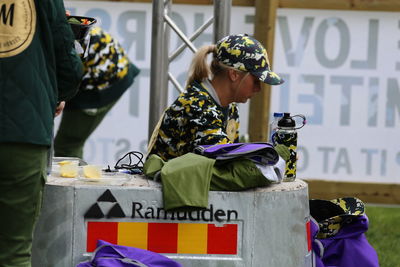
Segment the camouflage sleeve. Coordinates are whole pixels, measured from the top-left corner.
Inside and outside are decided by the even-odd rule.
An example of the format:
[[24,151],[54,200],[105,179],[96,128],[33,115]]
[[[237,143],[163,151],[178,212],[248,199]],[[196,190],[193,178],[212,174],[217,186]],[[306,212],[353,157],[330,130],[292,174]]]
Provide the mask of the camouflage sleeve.
[[[237,110],[227,110],[225,115],[222,108],[216,105],[207,92],[199,90],[190,90],[190,92],[183,93],[178,98],[170,107],[166,112],[164,119],[159,132],[159,142],[157,142],[158,148],[168,151],[168,154],[174,157],[193,151],[196,146],[201,145],[208,145],[232,143],[238,136],[237,129],[238,125],[237,116]],[[230,126],[233,126],[231,131],[227,134],[227,129],[230,129]],[[163,149],[158,145],[163,143]]]
[[124,49],[121,46],[116,39],[99,27],[93,27],[90,31],[90,40],[88,56],[84,62],[84,66],[85,74],[82,81],[81,88],[88,90],[95,88],[101,90],[107,88],[116,81],[122,79],[128,74],[129,60]]
[[194,137],[193,144],[193,148],[198,145],[219,144],[225,144],[230,142],[226,132],[226,125],[222,111],[214,104],[209,101],[205,100],[204,101],[192,106],[192,115],[189,120],[190,128],[192,129]]
[[229,121],[233,121],[234,123],[235,130],[234,131],[234,136],[233,138],[235,143],[239,142],[240,133],[239,132],[240,125],[239,116],[239,112],[237,104],[236,105],[235,103],[231,105],[229,119],[230,117]]

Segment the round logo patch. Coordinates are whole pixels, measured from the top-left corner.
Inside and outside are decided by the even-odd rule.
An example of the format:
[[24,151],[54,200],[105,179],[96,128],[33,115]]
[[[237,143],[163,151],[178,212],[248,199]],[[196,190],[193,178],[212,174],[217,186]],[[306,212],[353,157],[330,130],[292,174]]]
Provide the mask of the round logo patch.
[[231,142],[234,142],[236,135],[236,133],[238,129],[236,121],[234,119],[230,119],[227,124],[226,131],[228,138]]
[[10,57],[18,54],[25,50],[31,44],[36,28],[36,12],[34,0],[5,0],[0,2],[0,58]]

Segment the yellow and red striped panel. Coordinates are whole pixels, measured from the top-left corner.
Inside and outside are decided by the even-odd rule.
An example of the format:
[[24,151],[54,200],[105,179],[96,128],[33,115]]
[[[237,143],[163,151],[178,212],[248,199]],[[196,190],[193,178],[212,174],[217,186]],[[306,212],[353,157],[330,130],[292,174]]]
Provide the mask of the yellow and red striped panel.
[[306,223],[306,230],[307,240],[307,244],[308,252],[310,252],[312,248],[311,235],[311,223],[309,219]]
[[217,226],[213,224],[179,223],[151,223],[129,222],[97,222],[89,221],[87,227],[87,252],[93,252],[96,247],[97,240],[101,239],[115,244],[134,247],[148,250],[159,253],[196,254],[222,254],[237,255],[237,250],[238,224],[225,224],[222,226]]

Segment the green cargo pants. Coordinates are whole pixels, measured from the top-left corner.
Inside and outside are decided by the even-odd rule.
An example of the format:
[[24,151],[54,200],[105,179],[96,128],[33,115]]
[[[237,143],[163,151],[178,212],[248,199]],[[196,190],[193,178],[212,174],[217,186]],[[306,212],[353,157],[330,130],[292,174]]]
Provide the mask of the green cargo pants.
[[102,121],[107,113],[114,105],[117,102],[115,101],[104,107],[98,109],[92,114],[83,110],[77,109],[69,110],[67,109],[63,111],[61,122],[54,142],[54,156],[59,157],[77,157],[83,159],[83,150],[86,141]]
[[0,248],[0,267],[31,267],[31,251],[34,226],[40,211],[42,197],[42,193],[46,178],[47,156],[48,147],[36,145],[16,143],[0,143]]

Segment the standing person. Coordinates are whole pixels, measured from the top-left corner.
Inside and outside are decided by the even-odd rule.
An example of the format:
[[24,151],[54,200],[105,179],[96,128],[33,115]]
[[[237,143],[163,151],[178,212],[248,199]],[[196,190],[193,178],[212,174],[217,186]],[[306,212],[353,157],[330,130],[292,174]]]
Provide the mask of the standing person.
[[65,18],[65,8],[62,0],[13,0],[0,2],[0,217],[0,267],[31,267],[31,250],[34,225],[39,213],[41,204],[41,196],[46,178],[47,156],[53,135],[53,123],[55,112],[59,113],[63,105],[61,101],[66,100],[74,95],[83,73],[82,64],[73,47],[73,34],[70,27]]
[[104,117],[122,95],[132,84],[135,77],[139,74],[139,69],[130,61],[125,52],[116,39],[107,33],[100,27],[94,27],[89,31],[90,41],[88,48],[88,56],[83,59],[84,69],[85,74],[80,85],[78,94],[74,98],[67,102],[55,140],[54,148],[56,157],[77,157],[82,158],[84,145],[87,139],[102,121]]
[[[175,101],[166,111],[162,119],[157,126],[149,143],[149,154],[156,154],[164,160],[168,160],[193,151],[196,146],[238,142],[239,116],[236,102],[244,103],[258,92],[261,88],[261,82],[272,85],[278,85],[284,82],[278,75],[271,71],[266,50],[257,40],[244,34],[229,35],[222,39],[215,45],[204,46],[194,55],[189,72],[189,76],[185,92],[181,93]],[[208,53],[212,55],[211,65],[207,61]]]

